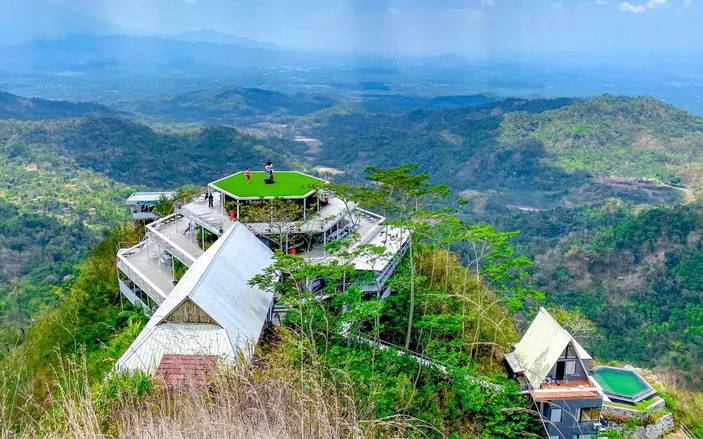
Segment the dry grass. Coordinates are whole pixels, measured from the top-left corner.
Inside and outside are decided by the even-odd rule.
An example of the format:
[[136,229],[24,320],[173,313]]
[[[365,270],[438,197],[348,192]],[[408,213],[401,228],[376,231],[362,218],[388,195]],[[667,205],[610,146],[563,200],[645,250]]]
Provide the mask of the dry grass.
[[285,366],[257,367],[255,371],[238,368],[224,368],[218,372],[207,389],[190,386],[177,392],[169,392],[157,383],[145,394],[139,394],[139,386],[152,387],[148,378],[117,376],[91,389],[82,366],[72,363],[57,373],[58,390],[44,408],[41,420],[27,419],[18,426],[0,425],[0,439],[51,438],[120,438],[181,439],[219,438],[236,439],[342,439],[424,437],[426,429],[421,423],[402,416],[381,419],[373,418],[373,407],[361,407],[354,402],[353,385],[330,380],[329,375],[313,370],[298,370]]

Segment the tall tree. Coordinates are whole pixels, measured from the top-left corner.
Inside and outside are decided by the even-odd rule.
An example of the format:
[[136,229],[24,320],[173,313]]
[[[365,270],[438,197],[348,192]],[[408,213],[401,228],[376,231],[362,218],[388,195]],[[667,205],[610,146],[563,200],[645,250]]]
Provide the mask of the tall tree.
[[363,194],[366,198],[366,203],[380,207],[385,211],[387,216],[386,225],[394,225],[402,227],[408,234],[408,253],[410,265],[410,305],[406,335],[405,348],[409,349],[410,345],[415,307],[415,279],[416,275],[415,260],[415,252],[413,244],[413,234],[426,224],[417,219],[427,216],[427,209],[432,203],[449,196],[449,188],[445,185],[431,185],[428,172],[416,173],[418,165],[402,165],[394,168],[384,169],[370,167],[366,169],[366,178],[375,184]]

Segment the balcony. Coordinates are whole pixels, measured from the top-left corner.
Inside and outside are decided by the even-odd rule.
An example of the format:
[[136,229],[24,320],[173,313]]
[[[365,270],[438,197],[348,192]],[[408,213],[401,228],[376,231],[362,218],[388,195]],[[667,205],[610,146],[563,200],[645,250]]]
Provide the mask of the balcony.
[[117,268],[133,282],[157,304],[161,304],[171,292],[174,287],[173,277],[171,271],[171,265],[160,260],[160,256],[158,250],[150,248],[153,244],[147,239],[134,246],[127,248],[119,248],[117,256]]

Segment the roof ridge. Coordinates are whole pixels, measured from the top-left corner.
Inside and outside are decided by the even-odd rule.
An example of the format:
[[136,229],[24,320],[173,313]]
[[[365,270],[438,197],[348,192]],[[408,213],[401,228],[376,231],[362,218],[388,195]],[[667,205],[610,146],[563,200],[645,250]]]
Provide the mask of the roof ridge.
[[544,307],[540,307],[540,312],[542,312],[556,324],[570,340],[571,341],[576,341],[574,337],[553,317]]

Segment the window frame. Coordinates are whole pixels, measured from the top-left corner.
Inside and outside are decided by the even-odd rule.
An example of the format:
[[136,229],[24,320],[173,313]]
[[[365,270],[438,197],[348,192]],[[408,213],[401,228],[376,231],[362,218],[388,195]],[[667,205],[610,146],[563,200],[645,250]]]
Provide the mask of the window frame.
[[[549,419],[551,423],[559,423],[563,422],[563,409],[560,407],[552,407],[550,413]],[[555,420],[554,417],[555,412],[559,413],[559,417],[558,420]]]
[[[601,407],[584,407],[579,409],[579,422],[598,422],[600,419],[601,411]],[[589,419],[583,419],[586,413]],[[596,415],[595,420],[593,416],[594,410]]]

